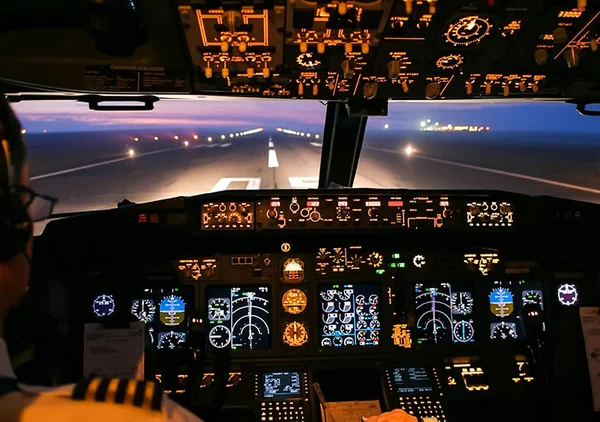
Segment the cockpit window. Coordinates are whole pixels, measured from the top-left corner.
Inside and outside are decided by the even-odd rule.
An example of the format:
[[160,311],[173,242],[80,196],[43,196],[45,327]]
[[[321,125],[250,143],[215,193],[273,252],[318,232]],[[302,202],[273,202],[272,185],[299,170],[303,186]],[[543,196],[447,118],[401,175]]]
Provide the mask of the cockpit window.
[[561,103],[517,102],[498,104],[472,102],[468,103],[390,103],[388,117],[369,117],[354,187],[402,187],[412,189],[496,189],[532,195],[546,195],[600,203],[600,170],[598,158],[600,154],[600,119],[578,115],[573,105]]
[[230,189],[272,189],[317,187],[321,149],[316,148],[322,141],[326,107],[318,101],[248,100],[241,99],[202,98],[183,100],[160,100],[153,111],[91,111],[87,104],[71,101],[32,101],[17,103],[13,106],[22,123],[29,155],[29,169],[33,191],[59,198],[53,213],[58,214],[112,208],[125,199],[136,203]]

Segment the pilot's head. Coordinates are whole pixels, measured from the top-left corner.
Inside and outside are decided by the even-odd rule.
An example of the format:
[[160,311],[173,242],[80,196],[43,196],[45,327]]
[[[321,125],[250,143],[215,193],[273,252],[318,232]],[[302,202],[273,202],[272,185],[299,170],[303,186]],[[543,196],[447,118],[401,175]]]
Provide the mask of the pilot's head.
[[0,244],[0,338],[2,333],[2,321],[5,314],[12,308],[17,305],[27,291],[30,267],[30,259],[32,251],[32,242],[33,224],[29,212],[32,196],[27,192],[28,180],[28,172],[26,162],[26,149],[22,137],[20,124],[5,98],[4,94],[0,93]]

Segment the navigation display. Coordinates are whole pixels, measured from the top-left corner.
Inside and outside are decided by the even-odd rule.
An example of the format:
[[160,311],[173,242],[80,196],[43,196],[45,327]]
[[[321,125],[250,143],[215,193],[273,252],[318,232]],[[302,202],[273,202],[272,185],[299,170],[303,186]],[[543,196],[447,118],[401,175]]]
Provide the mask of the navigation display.
[[426,368],[422,367],[403,367],[399,368],[394,368],[390,373],[390,385],[392,392],[403,394],[405,393],[428,392],[434,391],[433,390],[432,382]]
[[356,285],[321,285],[319,290],[321,310],[320,326],[321,340],[321,347],[374,346],[379,345],[381,329],[379,287],[375,285],[360,284]]
[[302,398],[301,377],[300,372],[273,372],[269,373],[264,373],[262,376],[263,389],[262,400],[286,400]]
[[209,327],[209,341],[212,347],[217,348],[231,347],[232,350],[249,349],[269,349],[271,341],[270,303],[269,289],[266,285],[262,287],[222,287],[206,289]]
[[525,335],[521,313],[523,305],[530,303],[539,304],[542,310],[544,309],[543,295],[540,282],[522,281],[494,281],[490,287],[489,298],[490,334],[490,339],[501,341],[520,340],[525,339]]
[[415,288],[415,303],[417,323],[417,344],[434,344],[448,342],[463,343],[474,342],[475,328],[473,317],[474,301],[472,289],[460,283],[416,283]]

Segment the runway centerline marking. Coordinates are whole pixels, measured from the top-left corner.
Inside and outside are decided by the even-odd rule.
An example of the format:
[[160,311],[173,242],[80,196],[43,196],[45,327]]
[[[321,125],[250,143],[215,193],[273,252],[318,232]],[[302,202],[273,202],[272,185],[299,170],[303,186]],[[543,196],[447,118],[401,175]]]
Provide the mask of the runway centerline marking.
[[268,167],[271,168],[275,168],[279,167],[279,164],[276,152],[274,149],[270,149],[269,151],[268,158]]
[[268,147],[270,148],[274,148],[274,143],[271,141],[268,142]]
[[78,171],[110,164],[127,160],[129,160],[145,156],[157,154],[170,151],[183,149],[185,147],[174,147],[160,150],[141,153],[131,156],[123,157],[105,161],[86,165],[72,168],[49,173],[35,176],[31,177],[30,180],[38,180]]
[[226,190],[232,182],[247,182],[245,190],[256,190],[260,189],[261,178],[221,178],[213,187],[209,192],[214,192]]
[[[600,194],[600,190],[583,186],[576,185],[553,180],[532,176],[495,169],[457,162],[424,156],[414,152],[410,157],[446,164],[497,174],[518,178],[561,187],[570,189],[583,191],[598,194]],[[363,148],[376,150],[390,153],[403,154],[397,151],[382,148],[372,147],[365,147]]]

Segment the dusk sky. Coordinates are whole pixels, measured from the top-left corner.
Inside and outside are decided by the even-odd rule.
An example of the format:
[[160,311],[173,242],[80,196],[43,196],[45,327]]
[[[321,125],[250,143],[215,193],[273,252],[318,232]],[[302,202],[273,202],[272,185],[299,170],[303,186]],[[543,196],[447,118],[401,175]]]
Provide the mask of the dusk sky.
[[[90,111],[87,104],[70,101],[28,101],[12,104],[28,133],[49,132],[74,132],[94,130],[115,130],[136,128],[140,129],[162,127],[198,128],[219,126],[224,128],[245,127],[258,127],[273,128],[278,126],[301,130],[322,130],[326,107],[317,101],[264,100],[220,98],[213,97],[195,100],[163,100],[157,103],[154,111],[122,112]],[[478,102],[461,103],[431,102],[416,102],[390,103],[389,116],[373,118],[369,122],[388,123],[396,130],[418,130],[419,122],[429,118],[442,124],[491,126],[493,131],[542,131],[582,133],[600,133],[600,118],[580,116],[570,104],[544,102],[508,102],[503,104]],[[375,130],[377,125],[372,124],[368,130]]]

